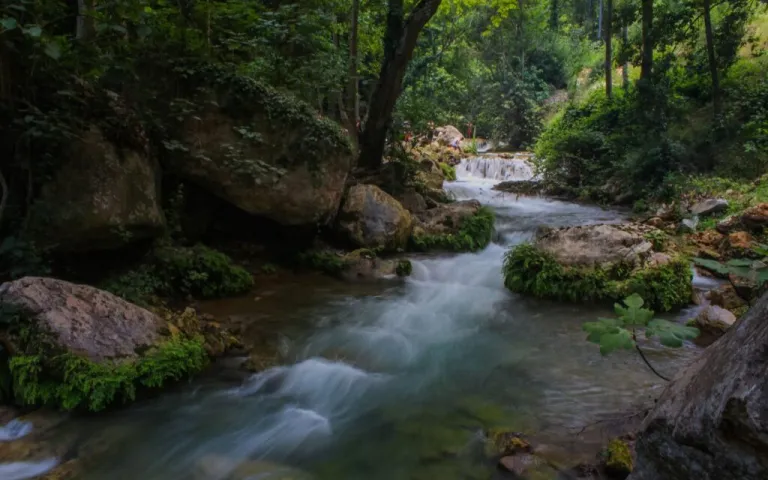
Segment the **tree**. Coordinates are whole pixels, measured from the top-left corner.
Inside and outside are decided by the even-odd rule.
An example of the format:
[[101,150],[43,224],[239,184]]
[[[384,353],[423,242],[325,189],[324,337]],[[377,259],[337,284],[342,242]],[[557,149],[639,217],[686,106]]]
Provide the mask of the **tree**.
[[384,56],[378,80],[372,95],[364,128],[360,136],[360,150],[359,165],[368,168],[377,168],[382,162],[387,133],[391,125],[394,108],[402,89],[403,79],[409,62],[412,57],[420,32],[437,11],[442,0],[420,0],[405,21],[403,0],[389,0],[388,6]]
[[706,46],[708,60],[711,77],[712,87],[713,110],[715,115],[719,115],[721,111],[720,91],[718,69],[716,60],[711,17],[711,0],[703,0],[703,12],[705,28]]
[[357,126],[360,119],[359,87],[358,72],[358,66],[359,62],[358,55],[358,24],[359,20],[360,0],[353,0],[351,14],[349,42],[349,64],[347,97],[351,105],[350,119],[351,127],[350,131],[353,132],[353,136],[357,137],[358,128]]
[[606,10],[603,17],[604,23],[605,51],[605,71],[606,95],[608,98],[612,98],[612,30],[613,8],[613,0],[605,0]]
[[653,31],[653,0],[642,0],[641,6],[642,26],[642,49],[641,70],[640,81],[649,81],[652,73],[653,65],[654,34]]

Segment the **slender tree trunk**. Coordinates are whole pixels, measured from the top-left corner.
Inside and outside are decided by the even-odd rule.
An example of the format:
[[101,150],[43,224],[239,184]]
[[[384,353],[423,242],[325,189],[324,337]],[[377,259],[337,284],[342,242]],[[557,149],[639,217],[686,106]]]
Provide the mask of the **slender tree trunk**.
[[721,100],[718,70],[716,60],[712,27],[711,16],[711,0],[703,0],[706,44],[708,59],[711,74],[712,90],[713,108],[715,116],[721,114]]
[[92,39],[95,32],[94,17],[93,18],[95,6],[93,0],[78,0],[77,4],[78,8],[76,27],[76,39],[82,41],[88,41]]
[[[622,85],[625,90],[629,88],[629,69],[630,67],[629,62],[626,58],[622,67]],[[622,27],[622,46],[625,50],[628,43],[628,28],[625,23]]]
[[605,0],[606,11],[603,18],[604,22],[605,50],[605,68],[606,94],[607,98],[612,98],[612,20],[613,0]]
[[349,42],[349,64],[347,93],[348,103],[351,107],[350,118],[353,135],[357,138],[357,125],[360,120],[360,113],[359,90],[358,67],[359,63],[358,56],[358,31],[360,0],[353,0],[351,16]]
[[407,20],[403,21],[404,15],[403,0],[389,0],[388,8],[384,58],[377,83],[370,101],[366,123],[359,140],[360,150],[359,165],[368,168],[377,168],[382,162],[388,129],[391,125],[393,112],[398,98],[401,92],[404,75],[416,45],[419,33],[436,12],[442,0],[421,0],[413,9]]
[[604,4],[603,0],[599,0],[598,23],[597,40],[603,39],[603,30],[604,8]]
[[653,64],[654,35],[653,32],[653,0],[642,0],[642,48],[641,71],[640,79],[649,82],[652,74]]

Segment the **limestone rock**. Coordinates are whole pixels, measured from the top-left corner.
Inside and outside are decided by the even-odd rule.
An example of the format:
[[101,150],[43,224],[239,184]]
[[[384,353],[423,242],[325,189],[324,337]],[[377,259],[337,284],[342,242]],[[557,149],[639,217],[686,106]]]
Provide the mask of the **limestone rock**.
[[350,189],[339,215],[338,230],[349,241],[359,247],[370,248],[381,247],[390,250],[394,250],[405,247],[412,228],[412,218],[408,211],[395,199],[374,185],[355,185]]
[[538,236],[535,242],[536,247],[550,254],[560,263],[566,265],[603,265],[624,262],[631,264],[641,264],[652,251],[652,244],[643,235],[653,228],[640,224],[618,225],[601,224],[594,225],[572,227],[550,230]]
[[740,219],[741,223],[746,227],[752,229],[761,229],[768,226],[768,203],[761,203],[747,209],[741,214]]
[[427,204],[423,196],[411,188],[400,194],[397,198],[403,206],[406,209],[413,214],[416,214],[425,211],[427,208]]
[[125,146],[118,146],[108,140],[97,126],[92,126],[71,148],[63,165],[43,187],[39,198],[32,207],[29,229],[31,237],[40,245],[64,252],[112,249],[122,246],[129,242],[159,235],[165,227],[165,219],[160,205],[158,168],[147,152]]
[[747,302],[739,296],[733,286],[729,284],[725,284],[709,291],[707,295],[709,300],[712,305],[715,305],[731,311],[740,309],[747,305]]
[[248,213],[270,219],[284,226],[311,227],[330,223],[338,209],[353,156],[349,142],[336,124],[319,118],[305,105],[249,79],[236,77],[230,80],[232,90],[219,93],[216,98],[217,105],[189,120],[182,127],[182,149],[170,157],[168,164],[172,171]]
[[768,478],[768,416],[768,357],[765,352],[768,341],[768,295],[764,295],[722,338],[707,349],[669,384],[644,422],[635,447],[637,460],[630,480],[760,480]]
[[154,345],[158,340],[162,322],[152,313],[107,292],[85,285],[79,285],[51,278],[37,277],[25,277],[18,280],[0,285],[0,303],[19,309],[38,327],[50,333],[58,346],[70,352],[85,356],[95,361],[138,356],[137,350]]
[[741,222],[740,217],[735,215],[731,215],[717,223],[715,228],[720,234],[726,235],[741,227]]
[[693,215],[705,216],[723,212],[727,210],[729,204],[727,200],[719,198],[710,198],[698,202],[692,206],[690,210]]
[[698,328],[711,334],[720,335],[724,333],[736,322],[736,318],[734,314],[727,310],[719,306],[713,305],[709,305],[702,309],[695,320],[695,324]]
[[441,204],[431,209],[421,212],[416,215],[417,219],[416,223],[422,232],[431,235],[437,235],[458,232],[465,219],[476,215],[482,206],[478,200],[466,200],[445,204]]
[[456,127],[449,125],[436,128],[433,134],[435,141],[439,144],[449,146],[456,140],[460,142],[464,140],[464,137],[461,133]]

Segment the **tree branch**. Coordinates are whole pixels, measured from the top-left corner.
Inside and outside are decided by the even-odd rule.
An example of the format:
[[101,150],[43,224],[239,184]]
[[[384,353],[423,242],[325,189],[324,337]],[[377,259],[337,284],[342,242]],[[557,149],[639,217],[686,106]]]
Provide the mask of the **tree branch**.
[[638,352],[645,363],[654,374],[660,378],[666,381],[670,381],[670,379],[659,373],[651,364],[647,359],[642,351],[636,341],[635,342],[635,347]]

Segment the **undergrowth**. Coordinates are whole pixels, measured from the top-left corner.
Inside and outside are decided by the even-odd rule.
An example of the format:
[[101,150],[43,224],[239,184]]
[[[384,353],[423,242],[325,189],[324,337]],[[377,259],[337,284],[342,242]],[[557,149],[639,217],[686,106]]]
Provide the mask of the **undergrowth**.
[[494,216],[493,211],[486,207],[481,207],[476,214],[463,220],[461,227],[456,234],[430,234],[412,235],[411,240],[411,246],[413,250],[422,251],[442,250],[451,251],[477,251],[486,247],[490,242],[493,234]]

